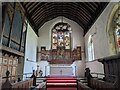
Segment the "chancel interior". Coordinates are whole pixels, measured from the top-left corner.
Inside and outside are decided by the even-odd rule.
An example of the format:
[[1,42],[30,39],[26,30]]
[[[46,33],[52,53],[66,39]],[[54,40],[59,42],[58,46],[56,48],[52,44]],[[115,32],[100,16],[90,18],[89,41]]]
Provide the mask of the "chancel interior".
[[108,2],[0,2],[0,55],[0,89],[5,90],[17,90],[15,89],[24,90],[120,90],[120,2],[113,2]]

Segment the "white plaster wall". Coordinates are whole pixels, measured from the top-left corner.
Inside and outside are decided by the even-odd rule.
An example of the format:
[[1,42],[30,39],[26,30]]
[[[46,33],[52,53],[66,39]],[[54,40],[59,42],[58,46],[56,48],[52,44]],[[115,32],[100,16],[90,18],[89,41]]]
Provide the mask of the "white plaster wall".
[[46,61],[41,61],[39,62],[38,63],[38,64],[40,68],[40,70],[44,71],[43,72],[43,75],[41,76],[48,76],[49,74],[49,63]]
[[[25,48],[26,47],[25,49],[25,53],[24,66],[24,72],[22,73],[31,73],[34,68],[35,71],[37,66],[36,59],[37,46],[37,42],[38,38],[36,34],[34,32],[30,25],[28,25],[27,31],[26,44]],[[25,60],[27,59],[32,61],[32,62]]]
[[[61,21],[61,17],[58,17],[45,23],[39,30],[38,46],[40,52],[40,47],[43,46],[45,46],[47,50],[51,49],[51,31],[54,25],[59,22]],[[76,23],[75,22],[68,19],[64,17],[63,18],[63,22],[67,23],[71,26],[72,30],[72,39],[71,37],[72,41],[72,49],[78,47],[76,46],[81,46],[81,50],[84,51],[84,42],[83,33],[83,29]],[[84,68],[85,68],[85,64],[84,59],[85,61],[84,57],[84,53],[82,53],[82,61],[77,61],[79,62],[75,61],[77,62],[72,65],[76,66],[76,68],[78,72],[77,74],[78,76],[83,75],[84,71],[83,67]]]
[[[86,60],[88,60],[87,49],[88,38],[90,34],[94,34],[93,36],[92,38],[94,46],[94,51],[95,55],[94,53],[95,59],[97,59],[102,58],[110,55],[109,51],[108,36],[106,28],[109,17],[111,10],[115,4],[115,2],[112,2],[108,4],[108,5],[96,21],[90,29],[85,36],[85,45],[86,49],[85,47],[86,51]],[[90,68],[92,72],[99,72],[104,73],[103,66],[102,64],[96,61],[91,61],[93,62],[88,62],[86,63],[86,67],[89,67]],[[97,33],[95,34],[93,33]]]
[[74,68],[72,69],[76,71],[72,71],[75,72],[76,77],[77,76],[79,76],[83,77],[84,76],[85,68],[85,60],[81,61],[75,61],[71,66]]

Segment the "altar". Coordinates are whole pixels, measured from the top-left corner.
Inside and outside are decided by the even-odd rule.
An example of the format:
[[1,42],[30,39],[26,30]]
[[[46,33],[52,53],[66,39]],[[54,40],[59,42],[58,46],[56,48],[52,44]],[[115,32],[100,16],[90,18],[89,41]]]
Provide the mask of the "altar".
[[71,66],[72,65],[50,65],[49,68],[49,75],[52,76],[75,76],[76,69],[75,71],[76,68]]

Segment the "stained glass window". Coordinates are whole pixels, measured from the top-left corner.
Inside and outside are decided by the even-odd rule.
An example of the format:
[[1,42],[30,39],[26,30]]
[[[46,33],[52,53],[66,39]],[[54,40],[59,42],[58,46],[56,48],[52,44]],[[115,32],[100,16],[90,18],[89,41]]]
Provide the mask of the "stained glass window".
[[58,23],[53,27],[52,32],[52,49],[57,49],[57,47],[65,47],[65,49],[70,49],[71,43],[70,45],[71,41],[70,43],[71,33],[71,28],[69,24],[65,23]]
[[120,5],[118,9],[116,12],[114,17],[115,23],[113,23],[115,27],[113,30],[115,38],[116,47],[116,51],[119,52],[120,52]]
[[57,41],[58,43],[57,36],[57,31],[54,29],[53,28],[52,35],[52,49],[56,49],[57,47]]
[[116,27],[117,27],[115,30],[115,37],[116,43],[117,51],[120,52],[120,26],[117,25]]

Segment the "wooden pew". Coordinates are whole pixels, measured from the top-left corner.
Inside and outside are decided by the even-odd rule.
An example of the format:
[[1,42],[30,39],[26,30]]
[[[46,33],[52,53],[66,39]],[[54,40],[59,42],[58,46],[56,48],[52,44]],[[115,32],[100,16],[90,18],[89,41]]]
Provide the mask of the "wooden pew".
[[33,79],[29,79],[29,80],[22,81],[15,83],[11,84],[11,86],[12,90],[20,89],[21,90],[26,90],[30,89],[33,84]]
[[106,81],[114,81],[114,78],[110,77],[109,76],[108,74],[112,75],[116,75],[118,77],[118,81],[117,85],[118,83],[117,87],[119,88],[118,90],[120,90],[120,57],[120,53],[118,53],[118,54],[106,57],[98,59],[98,61],[102,63],[104,67],[104,73],[106,74],[105,77]]
[[78,90],[93,90],[91,88],[84,84],[80,82],[78,82]]
[[[15,83],[13,81],[11,82],[11,81],[9,81],[9,78],[10,77],[9,74],[11,73],[9,71],[6,72],[6,77],[3,78],[6,78],[6,81],[3,82],[2,84],[2,90],[16,90],[17,88],[18,90],[27,90],[30,89],[33,84],[33,79],[32,78],[24,81],[17,82]],[[5,79],[4,80],[5,80]]]
[[[36,84],[36,76],[35,76],[33,71],[33,75],[30,77],[28,77],[30,78],[24,81],[21,81],[17,82],[13,80],[11,82],[9,78],[12,76],[9,76],[10,72],[8,70],[6,73],[6,77],[4,77],[2,84],[2,90],[17,90],[15,89],[22,90],[27,90],[32,89],[33,90],[33,89],[37,90],[35,89],[40,90],[45,90],[43,89],[45,85],[43,81],[43,83],[40,83]],[[26,78],[28,78],[27,76]],[[6,79],[6,80],[5,81],[5,79]]]
[[[92,88],[93,89],[98,90],[120,90],[120,89],[118,89],[119,79],[118,81],[118,76],[116,75],[107,74],[95,73],[90,73],[90,70],[89,70],[85,72],[87,73],[87,75],[86,79],[87,77],[87,80],[88,86]],[[105,77],[106,76],[110,76],[109,77],[113,79],[108,81]],[[102,75],[104,78],[105,79],[99,79],[101,78],[97,76],[101,75],[100,76]],[[97,77],[94,77],[90,74],[96,74]]]
[[118,90],[116,86],[115,87],[115,83],[111,83],[106,81],[100,80],[96,78],[91,78],[90,87],[94,89],[101,90]]

